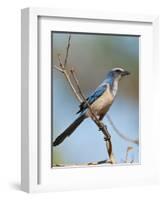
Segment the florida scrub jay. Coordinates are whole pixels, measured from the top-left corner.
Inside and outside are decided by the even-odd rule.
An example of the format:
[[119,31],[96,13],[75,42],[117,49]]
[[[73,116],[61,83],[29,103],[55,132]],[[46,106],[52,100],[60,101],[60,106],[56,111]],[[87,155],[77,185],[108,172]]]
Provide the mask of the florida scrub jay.
[[[118,90],[118,85],[121,78],[125,76],[130,74],[129,72],[120,67],[115,67],[117,68],[113,68],[107,75],[106,78],[96,89],[87,99],[87,101],[91,107],[93,113],[97,116],[99,120],[102,120],[106,113],[107,113],[115,98]],[[82,102],[79,107],[80,108],[78,112],[79,116],[63,133],[59,135],[53,143],[53,146],[56,146],[63,142],[66,137],[71,135],[75,130],[86,118],[90,117],[90,112],[88,108],[88,106],[86,102]]]

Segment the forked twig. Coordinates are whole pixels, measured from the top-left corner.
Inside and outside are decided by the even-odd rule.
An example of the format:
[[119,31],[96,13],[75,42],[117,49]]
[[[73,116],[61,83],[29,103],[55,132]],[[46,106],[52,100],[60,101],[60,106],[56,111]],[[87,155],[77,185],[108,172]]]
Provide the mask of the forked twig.
[[70,86],[70,87],[78,100],[80,103],[83,101],[76,91],[76,90],[71,80],[68,72],[65,68],[65,67],[62,63],[60,54],[58,54],[58,58],[59,64],[60,67],[59,67],[55,65],[54,64],[54,68],[58,70],[64,74]]

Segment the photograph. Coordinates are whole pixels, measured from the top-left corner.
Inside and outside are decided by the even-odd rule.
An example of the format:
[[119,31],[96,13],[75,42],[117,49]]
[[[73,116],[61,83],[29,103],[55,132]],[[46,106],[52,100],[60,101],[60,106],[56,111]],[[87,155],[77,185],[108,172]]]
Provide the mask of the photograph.
[[140,150],[139,137],[140,139],[139,124],[140,119],[139,112],[139,57],[140,35],[125,35],[97,33],[63,32],[52,31],[51,34],[51,142],[51,168],[68,167],[100,166],[105,165],[111,166],[118,165],[127,165],[140,164]]

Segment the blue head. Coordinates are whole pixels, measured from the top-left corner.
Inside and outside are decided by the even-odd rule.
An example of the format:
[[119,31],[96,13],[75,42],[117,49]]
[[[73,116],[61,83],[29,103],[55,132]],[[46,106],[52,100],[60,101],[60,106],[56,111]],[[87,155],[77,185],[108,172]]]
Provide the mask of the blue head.
[[129,72],[120,67],[115,67],[117,68],[114,68],[110,71],[109,72],[107,75],[106,80],[105,81],[109,83],[111,85],[113,85],[114,81],[118,81],[118,83],[121,78],[130,74]]

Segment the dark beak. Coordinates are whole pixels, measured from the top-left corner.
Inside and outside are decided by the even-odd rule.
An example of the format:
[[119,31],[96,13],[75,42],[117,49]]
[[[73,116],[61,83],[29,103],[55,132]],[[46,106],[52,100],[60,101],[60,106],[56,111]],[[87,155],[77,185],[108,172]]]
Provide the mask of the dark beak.
[[124,71],[123,73],[122,71],[122,76],[125,76],[130,75],[130,72],[126,71]]

